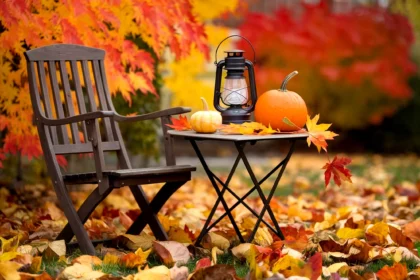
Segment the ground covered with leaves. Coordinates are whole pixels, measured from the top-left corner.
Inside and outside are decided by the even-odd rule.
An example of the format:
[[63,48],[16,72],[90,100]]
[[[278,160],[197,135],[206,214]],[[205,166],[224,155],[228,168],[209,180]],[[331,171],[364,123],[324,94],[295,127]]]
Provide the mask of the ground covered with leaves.
[[[57,205],[54,192],[50,187],[42,185],[26,186],[13,194],[5,188],[0,188],[0,279],[105,279],[244,279],[299,279],[341,279],[417,279],[420,275],[418,248],[420,248],[420,159],[410,156],[386,158],[375,156],[352,156],[352,184],[345,181],[341,187],[331,186],[325,189],[323,170],[319,168],[325,160],[321,156],[297,155],[292,159],[273,200],[271,206],[286,238],[281,240],[264,227],[260,227],[252,244],[240,244],[228,219],[224,218],[204,239],[200,247],[193,245],[216,199],[216,194],[201,170],[196,173],[193,180],[179,190],[168,202],[158,215],[171,241],[163,242],[156,241],[148,229],[137,235],[125,235],[125,231],[140,213],[133,198],[127,188],[116,190],[98,207],[85,226],[92,239],[109,240],[96,246],[97,257],[86,256],[73,244],[65,246],[64,241],[54,239],[66,223],[65,217]],[[245,238],[250,233],[256,220],[245,207],[240,206],[232,212]],[[246,193],[253,185],[243,168],[231,182],[230,187],[240,196]],[[78,208],[93,186],[84,186],[71,191],[72,199]],[[256,176],[260,178],[279,161],[272,159],[256,168]],[[256,194],[247,199],[248,204],[258,211],[263,207]],[[157,185],[145,186],[146,192],[152,197],[159,189]],[[264,190],[268,194],[274,179],[272,178],[262,185]],[[233,196],[226,195],[229,206],[236,202]],[[214,220],[224,213],[221,206],[217,209]],[[220,168],[217,174],[226,178],[226,169]]]

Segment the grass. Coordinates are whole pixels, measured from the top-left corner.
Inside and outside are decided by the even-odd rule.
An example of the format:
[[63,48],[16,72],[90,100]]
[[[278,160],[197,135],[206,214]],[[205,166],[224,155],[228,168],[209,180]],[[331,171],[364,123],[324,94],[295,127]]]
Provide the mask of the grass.
[[95,270],[99,270],[103,272],[103,273],[110,274],[117,277],[120,276],[126,276],[131,274],[135,274],[139,271],[138,270],[137,268],[128,268],[124,266],[117,264],[103,264],[101,265],[94,265],[93,268]]

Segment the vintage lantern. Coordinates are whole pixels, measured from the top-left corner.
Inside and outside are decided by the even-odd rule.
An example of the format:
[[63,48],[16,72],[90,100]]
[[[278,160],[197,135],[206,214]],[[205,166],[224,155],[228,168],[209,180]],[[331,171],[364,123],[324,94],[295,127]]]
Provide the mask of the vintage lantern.
[[[249,41],[244,37],[237,35],[233,35],[226,38],[220,42],[216,50],[215,59],[216,66],[217,64],[214,94],[214,107],[221,113],[223,122],[224,124],[233,123],[242,123],[250,120],[250,114],[254,109],[257,99],[255,77],[253,63],[245,58],[243,50],[233,50],[225,52],[227,55],[224,60],[217,62],[217,53],[218,49],[223,42],[229,38],[236,36],[242,38],[248,42],[254,52],[254,64],[255,62],[255,50]],[[222,81],[222,77],[224,70],[226,74],[223,87],[221,87]],[[248,76],[249,86],[248,86],[245,75],[245,71],[248,71]]]

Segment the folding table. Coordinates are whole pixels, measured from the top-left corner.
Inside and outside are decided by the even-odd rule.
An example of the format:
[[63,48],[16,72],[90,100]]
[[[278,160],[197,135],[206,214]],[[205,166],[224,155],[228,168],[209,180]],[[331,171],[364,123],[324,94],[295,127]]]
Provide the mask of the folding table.
[[[212,134],[200,134],[193,131],[183,131],[169,130],[168,133],[171,137],[180,137],[190,142],[206,173],[218,196],[218,198],[210,213],[200,234],[196,241],[196,245],[200,244],[204,236],[219,222],[227,215],[241,243],[245,241],[231,213],[237,206],[241,204],[245,206],[257,219],[255,226],[246,242],[252,242],[260,224],[263,223],[278,236],[282,239],[285,239],[272,211],[270,203],[273,196],[290,158],[294,150],[295,141],[307,138],[308,134],[303,132],[299,133],[288,133],[265,135],[242,135],[222,134],[218,133]],[[269,172],[259,181],[257,179],[248,160],[244,150],[247,143],[255,145],[258,141],[274,140],[279,141],[289,140],[290,144],[289,150],[286,156]],[[229,174],[225,182],[224,182],[213,173],[206,162],[202,153],[197,145],[197,141],[218,141],[233,142],[238,154]],[[229,184],[236,170],[240,160],[242,160],[251,179],[254,185],[244,196],[240,197],[232,190],[229,188]],[[250,195],[256,189],[263,204],[263,208],[259,214],[253,209],[245,203],[244,199]],[[268,197],[265,196],[260,185],[279,169],[280,170],[270,191]],[[224,198],[224,192],[229,191],[238,201],[229,208]],[[211,224],[212,218],[220,202],[226,210],[224,214]],[[263,219],[266,210],[269,215],[273,226]],[[223,187],[219,189],[217,182]]]

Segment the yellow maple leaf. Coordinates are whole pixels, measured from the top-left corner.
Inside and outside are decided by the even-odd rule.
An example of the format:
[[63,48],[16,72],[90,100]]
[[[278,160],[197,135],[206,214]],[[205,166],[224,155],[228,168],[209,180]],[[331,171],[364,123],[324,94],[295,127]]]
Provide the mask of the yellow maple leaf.
[[319,119],[319,114],[317,114],[312,120],[309,115],[307,118],[306,126],[309,135],[307,139],[308,147],[313,143],[317,148],[319,153],[322,147],[323,151],[327,151],[327,147],[328,145],[326,141],[327,140],[333,140],[335,136],[338,136],[338,134],[328,130],[331,125],[332,124],[317,124],[317,123]]
[[0,262],[0,279],[11,280],[16,280],[20,279],[20,277],[18,271],[18,269],[23,265],[13,262]]

